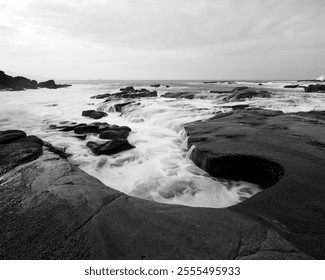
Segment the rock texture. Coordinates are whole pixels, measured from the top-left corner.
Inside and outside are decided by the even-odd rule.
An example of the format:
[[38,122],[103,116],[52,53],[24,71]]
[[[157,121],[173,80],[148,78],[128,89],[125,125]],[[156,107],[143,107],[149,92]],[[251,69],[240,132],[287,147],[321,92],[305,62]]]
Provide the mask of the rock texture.
[[189,136],[189,145],[196,145],[192,158],[197,165],[208,171],[211,175],[231,179],[242,179],[247,181],[259,183],[265,190],[239,204],[228,209],[233,212],[243,214],[272,229],[310,256],[321,259],[325,259],[325,149],[324,112],[307,112],[295,114],[284,114],[278,111],[271,111],[260,109],[245,109],[217,115],[208,121],[189,124],[186,129]]
[[325,85],[315,84],[317,85],[308,85],[306,88],[305,86],[305,91],[308,92],[325,92]]
[[[134,198],[105,186],[99,181],[72,165],[68,161],[49,151],[47,147],[43,146],[43,154],[38,157],[30,158],[21,165],[0,171],[1,180],[0,197],[0,259],[307,259],[311,257],[301,252],[272,229],[268,228],[245,215],[226,209],[193,208],[184,206],[161,204],[151,201]],[[0,146],[13,145],[11,142]]]

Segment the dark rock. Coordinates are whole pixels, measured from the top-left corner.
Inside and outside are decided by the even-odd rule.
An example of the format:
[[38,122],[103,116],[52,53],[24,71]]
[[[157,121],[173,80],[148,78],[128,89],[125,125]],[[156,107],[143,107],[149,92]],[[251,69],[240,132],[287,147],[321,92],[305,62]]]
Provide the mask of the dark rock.
[[284,88],[305,88],[305,87],[298,84],[294,84],[296,85],[285,85]]
[[134,92],[134,90],[135,90],[133,86],[127,86],[129,87],[121,88],[120,91],[123,92]]
[[99,144],[91,141],[87,142],[87,147],[89,147],[94,154],[99,155],[105,154],[106,155],[110,155],[118,153],[127,150],[135,148],[135,147],[130,144],[127,140],[115,139],[116,140],[109,141],[103,144]]
[[99,131],[100,131],[98,126],[97,125],[93,125],[91,124],[89,125],[81,125],[77,126],[74,128],[74,132],[77,134],[94,133],[99,133]]
[[18,139],[25,137],[26,137],[26,133],[24,131],[18,130],[8,130],[4,131],[0,131],[0,144],[6,144]]
[[36,142],[30,142],[14,142],[7,144],[0,144],[0,176],[5,173],[14,168],[20,165],[34,160],[38,158],[42,153],[42,145]]
[[162,85],[160,84],[152,84],[151,87],[160,87]]
[[90,97],[93,99],[102,99],[110,97],[112,94],[111,93],[107,93],[105,94],[101,94]]
[[181,98],[190,99],[194,99],[195,95],[194,93],[188,92],[178,92],[174,93],[166,93],[162,95],[161,96],[161,97],[170,98]]
[[0,71],[0,89],[20,90],[29,89],[36,89],[37,87],[37,81],[28,79],[24,77],[19,76],[15,77],[9,76],[11,75],[7,75],[2,71]]
[[130,102],[121,103],[119,104],[115,104],[114,107],[117,113],[118,112],[122,112],[123,107],[124,107],[130,104],[134,103],[134,101],[130,101]]
[[257,85],[262,86],[263,86],[263,83],[260,83]]
[[54,154],[44,147],[44,154],[31,163],[22,166],[18,169],[4,174],[1,179],[0,214],[0,259],[145,259],[291,259],[310,259],[311,257],[303,253],[265,224],[246,215],[230,209],[199,208],[157,203],[152,201],[132,197],[110,188],[60,157]]
[[37,87],[42,88],[54,89],[68,87],[72,85],[64,84],[56,84],[54,80],[49,80],[47,81],[38,83],[37,86]]
[[270,98],[272,95],[273,94],[267,91],[260,91],[245,89],[238,89],[233,91],[234,92],[224,99],[226,101],[240,101],[246,99],[255,97],[262,98]]
[[[324,113],[307,112],[302,114],[285,114],[281,112],[258,109],[245,109],[231,112],[204,122],[198,122],[187,125],[188,143],[196,147],[192,155],[194,162],[213,176],[242,180],[259,183],[265,190],[245,201],[228,209],[232,211],[246,215],[275,230],[305,253],[322,260],[325,256],[325,190],[323,186],[325,179],[325,151],[322,147],[325,142],[325,134],[323,122],[319,122],[320,118],[324,117]],[[200,138],[204,137],[204,141],[195,140]],[[236,134],[240,137],[230,137]]]
[[315,85],[309,85],[306,87],[305,88],[305,92],[325,92],[325,85],[322,85],[319,84]]
[[14,141],[16,143],[28,142],[33,143],[38,143],[39,145],[43,145],[43,140],[36,136],[32,135],[28,136],[27,136]]
[[104,117],[107,116],[107,113],[101,111],[89,110],[85,110],[87,111],[82,111],[82,116],[86,116],[94,119],[99,119]]
[[118,139],[122,139],[126,140],[129,134],[129,132],[125,130],[107,130],[100,132],[99,137],[99,138],[104,139],[109,139],[113,140]]

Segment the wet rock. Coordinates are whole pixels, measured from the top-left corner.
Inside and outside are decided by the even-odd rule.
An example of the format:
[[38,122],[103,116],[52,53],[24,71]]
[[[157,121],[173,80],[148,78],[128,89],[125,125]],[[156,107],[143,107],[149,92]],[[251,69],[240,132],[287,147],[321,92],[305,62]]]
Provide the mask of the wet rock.
[[305,92],[325,92],[325,85],[322,85],[319,84],[315,85],[309,85],[306,87],[305,88]]
[[301,251],[263,223],[229,209],[197,208],[157,203],[152,201],[134,198],[110,188],[54,153],[44,146],[44,153],[32,162],[3,174],[1,181],[0,212],[0,259],[147,259],[310,259],[311,257]]
[[126,106],[130,104],[134,103],[134,101],[130,101],[130,102],[121,103],[117,104],[114,105],[114,107],[117,113],[118,112],[122,112],[122,109]]
[[26,137],[26,133],[24,131],[18,130],[7,130],[5,131],[0,131],[0,144],[4,144],[9,143],[13,141],[21,138]]
[[91,118],[95,119],[99,119],[104,117],[107,116],[107,113],[101,111],[89,110],[85,110],[87,111],[82,111],[82,116],[90,117]]
[[294,84],[296,85],[285,85],[284,88],[305,88],[305,87],[298,84]]
[[129,134],[129,132],[125,130],[107,130],[100,132],[99,137],[99,138],[104,139],[109,139],[113,140],[118,139],[122,139],[126,140]]
[[194,99],[195,95],[194,93],[188,92],[178,92],[174,93],[166,93],[162,95],[161,96],[161,97],[170,98],[181,98],[190,99]]
[[90,141],[86,144],[91,150],[94,154],[99,155],[110,155],[118,153],[127,150],[135,148],[135,147],[130,144],[127,140],[115,139],[116,140],[109,141],[103,144],[99,144],[95,142]]
[[124,88],[121,88],[120,91],[122,92],[134,92],[134,90],[135,90],[133,86],[128,86]]
[[99,133],[99,131],[100,131],[98,126],[96,125],[79,125],[74,128],[74,133],[78,134],[93,133]]
[[72,86],[68,84],[56,84],[54,80],[49,80],[47,81],[41,82],[37,84],[37,87],[42,88],[55,89],[67,87]]
[[[31,137],[27,137],[11,138],[10,142],[8,139],[0,144],[0,176],[10,170],[20,165],[34,160],[38,158],[42,153],[42,141],[37,137],[33,137],[29,136]],[[16,130],[10,130],[11,132]],[[1,132],[5,133],[6,131]]]
[[149,86],[153,87],[160,87],[162,85],[160,84],[153,84]]
[[105,94],[101,94],[90,97],[93,99],[100,99],[109,98],[111,95],[111,93],[107,93]]
[[230,96],[229,96],[224,99],[226,101],[241,101],[247,99],[254,98],[252,97],[265,98],[270,98],[272,95],[273,94],[267,91],[261,91],[242,89],[238,89],[234,91],[233,92]]
[[[187,125],[188,143],[196,147],[192,155],[192,161],[212,175],[228,179],[244,180],[260,184],[265,190],[245,201],[230,208],[233,212],[245,214],[273,229],[304,252],[316,258],[325,258],[325,189],[323,185],[325,178],[325,165],[319,163],[325,162],[325,150],[322,143],[325,143],[325,133],[322,118],[324,113],[305,112],[301,114],[285,114],[279,111],[271,111],[260,109],[235,110],[227,114],[221,114],[205,122],[198,122]],[[239,137],[231,137],[235,135]]]

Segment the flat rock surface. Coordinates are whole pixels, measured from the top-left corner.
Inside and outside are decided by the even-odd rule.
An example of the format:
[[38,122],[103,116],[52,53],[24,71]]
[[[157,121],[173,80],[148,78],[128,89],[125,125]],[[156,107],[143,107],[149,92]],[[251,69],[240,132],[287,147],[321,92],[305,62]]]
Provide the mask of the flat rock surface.
[[245,109],[217,115],[208,121],[189,124],[186,128],[189,138],[189,146],[196,145],[192,158],[197,165],[208,171],[211,175],[231,179],[244,179],[260,184],[265,190],[245,201],[226,210],[246,215],[267,227],[271,228],[304,252],[315,258],[325,259],[325,145],[324,112],[316,112],[293,114],[284,114],[280,112],[260,109]]

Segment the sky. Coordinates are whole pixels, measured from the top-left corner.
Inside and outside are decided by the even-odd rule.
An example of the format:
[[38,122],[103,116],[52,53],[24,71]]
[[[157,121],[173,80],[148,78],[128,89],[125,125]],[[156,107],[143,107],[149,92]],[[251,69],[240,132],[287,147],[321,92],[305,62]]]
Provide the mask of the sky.
[[305,79],[316,78],[325,73],[325,0],[137,0],[0,0],[0,70],[37,75],[58,79]]

